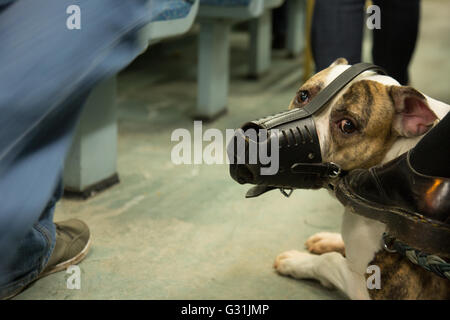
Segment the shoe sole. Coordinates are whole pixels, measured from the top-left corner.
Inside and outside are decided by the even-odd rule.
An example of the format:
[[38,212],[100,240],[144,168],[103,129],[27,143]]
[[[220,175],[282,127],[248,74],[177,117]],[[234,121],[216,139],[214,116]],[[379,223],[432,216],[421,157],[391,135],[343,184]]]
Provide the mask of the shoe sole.
[[90,236],[88,241],[82,251],[71,259],[67,260],[56,265],[56,266],[49,270],[44,273],[42,273],[38,276],[36,280],[40,279],[51,274],[62,271],[66,269],[70,266],[72,265],[76,265],[82,261],[86,256],[90,248],[91,244],[91,236]]
[[[387,225],[387,231],[390,235],[399,239],[414,248],[443,257],[449,257],[450,253],[448,245],[450,242],[450,227],[441,222],[426,218],[416,212],[412,212],[398,207],[384,206],[378,204],[359,197],[352,193],[345,180],[336,187],[335,194],[339,201],[346,207],[350,208],[353,213],[372,219],[380,221]],[[390,227],[395,225],[395,229]]]
[[76,265],[78,264],[86,257],[91,245],[91,242],[92,236],[90,235],[89,239],[82,251],[74,257],[59,264],[58,264],[53,268],[44,273],[39,274],[38,277],[31,282],[25,286],[21,288],[16,292],[11,295],[4,298],[0,298],[3,300],[8,300],[13,298],[24,291],[26,289],[32,284],[36,281],[44,277],[54,273],[62,271],[66,269],[71,265]]

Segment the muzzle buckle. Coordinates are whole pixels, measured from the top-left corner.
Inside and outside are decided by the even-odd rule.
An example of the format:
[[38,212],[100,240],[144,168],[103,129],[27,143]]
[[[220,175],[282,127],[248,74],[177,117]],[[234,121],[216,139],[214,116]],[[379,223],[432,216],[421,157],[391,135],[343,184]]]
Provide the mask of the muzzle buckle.
[[[293,189],[291,188],[279,188],[280,192],[286,197],[289,198],[293,192]],[[289,191],[286,191],[287,190]]]

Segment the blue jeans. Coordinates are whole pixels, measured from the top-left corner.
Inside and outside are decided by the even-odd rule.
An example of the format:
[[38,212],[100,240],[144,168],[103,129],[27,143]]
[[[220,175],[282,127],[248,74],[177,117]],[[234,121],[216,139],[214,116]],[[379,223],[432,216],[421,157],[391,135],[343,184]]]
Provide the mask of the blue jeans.
[[[55,227],[53,223],[54,206],[61,195],[61,179],[64,160],[70,146],[76,123],[85,100],[93,86],[116,73],[132,61],[142,50],[142,44],[138,39],[138,30],[163,10],[164,0],[38,0],[0,0],[0,298],[7,296],[34,280],[45,266],[52,252],[55,242]],[[66,26],[66,20],[70,15],[65,10],[74,3],[81,8],[81,30],[69,30]]]

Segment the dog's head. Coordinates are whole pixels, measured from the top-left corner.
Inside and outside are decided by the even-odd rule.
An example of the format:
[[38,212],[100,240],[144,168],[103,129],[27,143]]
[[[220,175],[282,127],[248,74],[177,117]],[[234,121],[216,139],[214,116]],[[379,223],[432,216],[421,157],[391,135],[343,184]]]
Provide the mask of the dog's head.
[[[366,71],[361,73],[335,92],[336,83],[348,77],[348,71],[337,82],[333,81],[346,70],[351,67],[344,58],[339,58],[328,67],[312,77],[302,85],[289,105],[289,109],[306,109],[297,111],[290,111],[247,123],[243,128],[246,132],[239,131],[235,135],[236,144],[245,145],[245,153],[230,153],[230,159],[238,160],[230,164],[230,175],[240,183],[250,183],[260,185],[265,188],[254,188],[246,195],[255,196],[274,188],[319,188],[325,186],[332,187],[334,179],[338,176],[341,169],[348,170],[359,168],[367,168],[392,159],[404,152],[414,145],[420,137],[430,129],[438,118],[430,107],[427,97],[410,86],[400,86],[398,82],[390,77],[376,73],[370,65],[359,65],[350,70],[350,74],[362,67]],[[278,154],[279,170],[268,174],[262,172],[264,163],[260,157],[256,163],[246,157],[254,151],[267,149],[270,144],[270,155]],[[312,104],[308,105],[320,92],[332,82],[334,84]],[[262,130],[260,139],[247,133],[251,129]],[[263,138],[266,134],[271,137],[265,143]],[[230,150],[237,148],[232,143]],[[267,134],[263,131],[268,128]],[[329,92],[334,92],[330,97]]]
[[[437,118],[428,104],[426,97],[412,87],[399,85],[393,78],[368,71],[360,75],[337,94],[319,114],[313,116],[315,121],[320,143],[323,162],[333,162],[338,164],[345,170],[371,167],[385,160],[387,152],[397,139],[417,137],[425,133],[430,129]],[[290,104],[289,109],[302,108],[335,78],[350,66],[345,58],[339,58],[327,68],[314,75],[300,87]]]

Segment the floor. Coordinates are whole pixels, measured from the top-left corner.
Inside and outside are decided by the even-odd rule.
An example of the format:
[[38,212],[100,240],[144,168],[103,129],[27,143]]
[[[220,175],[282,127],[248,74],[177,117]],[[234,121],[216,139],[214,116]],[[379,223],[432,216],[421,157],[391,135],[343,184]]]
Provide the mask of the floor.
[[[229,177],[227,165],[174,165],[170,159],[170,152],[175,143],[170,140],[171,132],[177,128],[193,129],[192,117],[196,101],[196,38],[193,34],[152,47],[119,76],[118,88],[119,120],[119,146],[118,167],[121,183],[85,201],[64,199],[57,204],[55,221],[76,217],[89,223],[93,238],[92,248],[86,260],[81,263],[81,290],[68,290],[65,283],[69,276],[64,271],[39,280],[17,299],[346,299],[341,293],[323,288],[314,281],[300,281],[276,275],[272,267],[273,259],[281,252],[291,249],[302,249],[305,238],[319,231],[339,231],[342,208],[326,191],[295,191],[289,199],[274,191],[256,199],[245,199],[246,186],[238,185]],[[213,123],[204,124],[204,128],[236,128],[244,122],[285,109],[301,82],[301,59],[288,60],[284,51],[274,51],[271,71],[257,82],[246,79],[248,38],[246,33],[237,32],[232,35],[231,62],[231,80],[228,113]],[[450,62],[448,58],[450,43],[449,2],[443,0],[423,1],[421,32],[411,69],[412,86],[433,97],[450,104]],[[368,56],[369,45],[366,41],[364,57]]]

